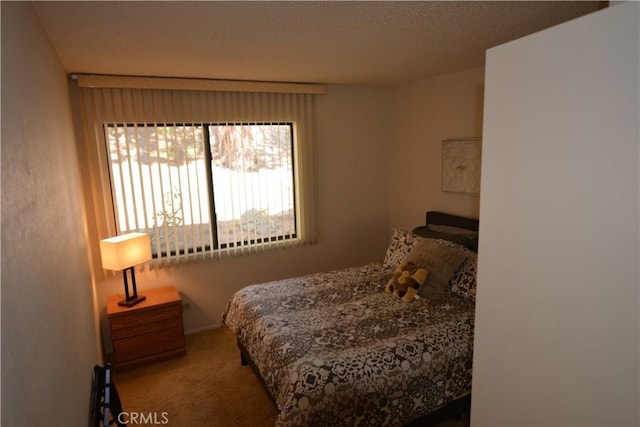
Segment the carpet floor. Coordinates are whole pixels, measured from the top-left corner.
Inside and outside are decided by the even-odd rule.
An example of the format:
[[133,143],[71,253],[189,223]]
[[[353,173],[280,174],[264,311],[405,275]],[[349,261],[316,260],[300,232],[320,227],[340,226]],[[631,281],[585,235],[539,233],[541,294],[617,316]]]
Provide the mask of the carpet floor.
[[[241,364],[233,333],[226,328],[217,328],[186,336],[187,356],[128,370],[114,372],[114,380],[130,425],[149,425],[227,427],[274,427],[277,409],[250,368]],[[449,419],[436,423],[436,427],[463,427],[466,422]]]
[[115,373],[114,380],[119,393],[124,411],[131,413],[140,413],[149,419],[149,414],[156,414],[157,420],[162,421],[166,419],[165,425],[176,426],[232,426],[273,427],[277,413],[276,408],[249,367],[242,366],[234,335],[227,328],[218,328],[186,336],[187,356]]

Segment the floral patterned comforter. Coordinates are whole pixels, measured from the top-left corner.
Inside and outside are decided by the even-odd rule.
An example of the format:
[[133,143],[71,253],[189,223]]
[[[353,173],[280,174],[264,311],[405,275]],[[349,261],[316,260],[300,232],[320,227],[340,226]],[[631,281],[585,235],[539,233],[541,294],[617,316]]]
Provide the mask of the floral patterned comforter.
[[470,392],[474,317],[474,304],[451,293],[436,305],[424,299],[416,299],[407,303],[384,292],[384,287],[392,273],[379,262],[363,266],[249,286],[237,292],[229,303],[223,317],[224,324],[233,330],[257,366],[280,411],[276,426],[381,426],[400,425],[425,415]]

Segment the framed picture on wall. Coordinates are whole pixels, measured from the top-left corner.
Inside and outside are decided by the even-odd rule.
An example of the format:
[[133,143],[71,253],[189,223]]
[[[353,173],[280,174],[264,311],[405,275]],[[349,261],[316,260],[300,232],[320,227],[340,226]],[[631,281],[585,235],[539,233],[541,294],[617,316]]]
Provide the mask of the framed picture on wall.
[[482,138],[478,137],[473,137],[469,138],[447,139],[442,141],[442,191],[447,192],[466,193],[479,195],[480,191],[481,162],[482,144]]

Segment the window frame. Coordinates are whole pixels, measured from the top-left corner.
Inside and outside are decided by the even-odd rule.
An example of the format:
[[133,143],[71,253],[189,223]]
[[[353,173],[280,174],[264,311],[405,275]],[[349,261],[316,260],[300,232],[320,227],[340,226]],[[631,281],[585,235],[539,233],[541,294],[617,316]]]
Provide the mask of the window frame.
[[[296,156],[298,141],[296,137],[296,124],[295,120],[257,121],[215,121],[178,123],[170,122],[148,122],[102,123],[102,135],[106,158],[109,189],[114,222],[117,232],[122,233],[133,231],[121,225],[118,199],[114,182],[114,168],[110,151],[109,135],[107,133],[109,128],[156,128],[201,127],[206,181],[206,192],[208,200],[209,214],[208,230],[210,234],[213,245],[208,244],[168,250],[153,251],[152,255],[153,259],[162,259],[184,255],[221,251],[229,249],[258,247],[265,244],[277,242],[294,242],[300,239],[300,224],[298,214],[300,199],[299,188],[296,178],[298,163]],[[211,134],[210,127],[215,126],[267,126],[265,125],[287,126],[290,143],[290,153],[292,196],[293,233],[286,234],[282,233],[263,238],[254,238],[222,243],[219,242],[219,226],[215,200],[215,184],[213,174],[213,157],[211,147]],[[135,231],[148,232],[156,227],[149,226],[145,219],[145,229],[139,228]],[[139,147],[136,143],[135,151],[139,153]],[[199,187],[205,182],[198,182]]]

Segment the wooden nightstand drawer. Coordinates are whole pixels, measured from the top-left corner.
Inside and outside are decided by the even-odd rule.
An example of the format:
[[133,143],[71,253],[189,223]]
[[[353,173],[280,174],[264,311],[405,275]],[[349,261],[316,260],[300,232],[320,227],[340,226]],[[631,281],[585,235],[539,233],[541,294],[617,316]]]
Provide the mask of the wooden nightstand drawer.
[[114,348],[114,359],[116,366],[129,361],[145,357],[157,355],[166,352],[170,350],[184,348],[185,344],[182,326],[173,328],[151,333],[140,337],[134,337],[113,342]]
[[182,326],[181,309],[181,305],[174,305],[172,306],[159,308],[142,312],[135,316],[122,316],[114,317],[111,321],[111,334],[112,340],[118,340],[149,333],[155,331],[175,327]]
[[174,286],[147,290],[138,294],[146,296],[146,300],[132,307],[124,307],[117,305],[122,296],[115,296],[107,298],[107,314],[109,320],[113,353],[112,361],[116,368],[131,367],[154,361],[185,355],[186,353],[181,299]]

